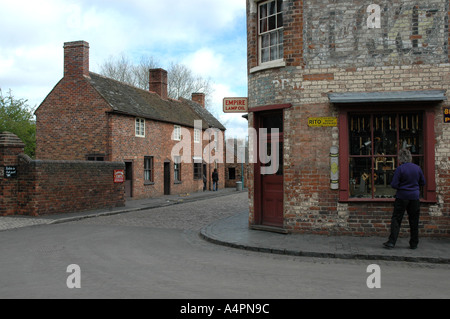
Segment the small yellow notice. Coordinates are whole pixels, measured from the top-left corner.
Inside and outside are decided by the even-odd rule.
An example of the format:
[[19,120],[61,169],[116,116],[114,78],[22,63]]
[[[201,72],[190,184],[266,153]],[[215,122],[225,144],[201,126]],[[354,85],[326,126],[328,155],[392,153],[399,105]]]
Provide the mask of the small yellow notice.
[[338,119],[334,117],[321,117],[317,118],[309,118],[308,121],[308,126],[311,127],[337,127]]

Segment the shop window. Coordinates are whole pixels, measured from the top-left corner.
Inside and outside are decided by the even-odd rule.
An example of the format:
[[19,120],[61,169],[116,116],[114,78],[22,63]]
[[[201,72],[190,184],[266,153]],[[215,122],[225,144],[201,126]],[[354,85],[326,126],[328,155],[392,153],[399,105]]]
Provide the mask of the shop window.
[[265,1],[258,5],[258,24],[259,46],[259,54],[260,64],[283,59],[284,52],[283,45],[284,32],[283,25],[282,0]]
[[[416,111],[406,112],[367,113],[347,113],[343,122],[340,127],[341,133],[345,138],[341,139],[341,158],[342,164],[341,181],[344,191],[341,195],[341,200],[380,200],[391,199],[395,197],[396,190],[390,187],[395,170],[399,165],[398,154],[401,149],[405,148],[411,151],[414,163],[420,166],[424,172],[428,183],[429,179],[434,179],[434,153],[426,142],[435,137],[429,136],[432,131],[432,117],[427,121],[424,112]],[[426,187],[421,190],[421,199],[426,200],[432,200],[432,195]],[[347,162],[349,167],[344,167]]]

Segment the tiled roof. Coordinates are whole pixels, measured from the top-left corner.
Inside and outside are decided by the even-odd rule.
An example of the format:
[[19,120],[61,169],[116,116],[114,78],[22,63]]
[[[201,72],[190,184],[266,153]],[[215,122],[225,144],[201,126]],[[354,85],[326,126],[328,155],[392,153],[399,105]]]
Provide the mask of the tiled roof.
[[199,112],[196,108],[202,108],[199,104],[184,99],[177,101],[172,99],[164,100],[155,93],[148,91],[90,72],[90,79],[88,78],[91,84],[110,105],[113,113],[117,113],[140,117],[153,120],[177,124],[188,127],[194,127],[194,120],[203,120],[203,129],[210,128],[213,119],[222,126],[217,128],[225,129],[208,111],[204,112]]
[[187,104],[198,114],[206,121],[209,126],[210,127],[217,128],[221,130],[226,130],[226,128],[205,108],[199,104],[193,101],[187,99],[181,98],[180,97],[181,102]]

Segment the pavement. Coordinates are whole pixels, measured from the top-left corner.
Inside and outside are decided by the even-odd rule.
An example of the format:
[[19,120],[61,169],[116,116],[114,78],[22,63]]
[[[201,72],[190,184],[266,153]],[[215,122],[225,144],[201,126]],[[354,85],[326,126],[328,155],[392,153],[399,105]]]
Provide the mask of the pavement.
[[[408,238],[399,238],[396,246],[393,250],[381,247],[386,238],[376,237],[327,236],[323,235],[302,234],[290,233],[286,234],[260,230],[250,229],[248,225],[248,210],[227,218],[216,221],[200,230],[200,237],[212,243],[245,250],[276,254],[310,257],[367,260],[382,260],[446,264],[450,264],[450,238],[435,239],[429,238],[420,238],[419,248],[415,250],[409,249]],[[139,200],[128,200],[125,207],[96,210],[76,213],[35,217],[17,216],[0,217],[0,231],[9,230],[40,225],[48,225],[69,222],[83,219],[120,214],[162,207],[208,199],[220,196],[226,196],[236,194],[237,190],[233,188],[227,188],[214,192],[208,191],[189,194],[175,195]]]

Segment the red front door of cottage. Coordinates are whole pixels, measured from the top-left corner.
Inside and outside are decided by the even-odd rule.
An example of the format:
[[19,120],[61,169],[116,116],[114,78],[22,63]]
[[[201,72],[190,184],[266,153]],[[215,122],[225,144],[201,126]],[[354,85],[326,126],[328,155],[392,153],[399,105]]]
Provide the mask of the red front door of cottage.
[[283,213],[284,209],[283,200],[284,196],[283,185],[283,111],[269,112],[262,114],[258,114],[259,138],[259,152],[257,168],[260,174],[255,174],[255,193],[256,222],[260,225],[283,228]]

